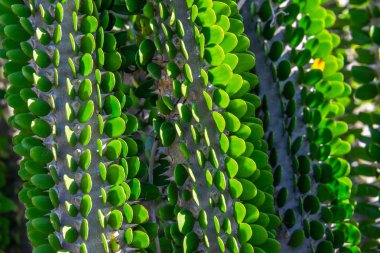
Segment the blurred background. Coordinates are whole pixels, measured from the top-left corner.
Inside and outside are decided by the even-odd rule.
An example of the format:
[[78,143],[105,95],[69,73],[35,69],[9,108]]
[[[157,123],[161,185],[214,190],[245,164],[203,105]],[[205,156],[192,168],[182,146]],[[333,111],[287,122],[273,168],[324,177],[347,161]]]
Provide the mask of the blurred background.
[[26,234],[26,221],[24,217],[24,206],[18,200],[18,192],[22,186],[22,182],[18,175],[18,167],[17,162],[19,158],[12,150],[12,128],[8,125],[7,120],[9,113],[4,97],[7,83],[3,76],[2,63],[0,62],[1,67],[0,72],[0,253],[29,253],[31,250]]

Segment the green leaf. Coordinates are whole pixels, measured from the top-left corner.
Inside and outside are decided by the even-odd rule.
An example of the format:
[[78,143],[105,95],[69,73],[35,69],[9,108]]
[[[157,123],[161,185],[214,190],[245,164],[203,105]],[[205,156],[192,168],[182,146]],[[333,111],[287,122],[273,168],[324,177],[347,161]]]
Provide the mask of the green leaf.
[[229,140],[230,144],[229,146],[228,153],[231,157],[235,158],[238,157],[244,153],[246,149],[246,145],[244,140],[238,137],[233,135],[234,136],[231,136]]
[[239,202],[235,202],[234,207],[234,217],[236,221],[238,224],[242,223],[247,213],[245,206],[241,203]]
[[353,66],[351,70],[352,71],[352,75],[356,81],[363,83],[367,83],[372,81],[375,77],[376,75],[375,71],[371,68],[366,66]]
[[146,65],[152,61],[155,51],[156,46],[155,48],[154,42],[148,39],[145,39],[145,40],[141,42],[139,49],[139,61],[141,65]]
[[303,78],[303,83],[307,84],[305,85],[310,85],[310,86],[315,84],[319,81],[320,81],[323,75],[321,71],[322,70],[317,69],[313,69],[308,72],[306,72]]
[[105,123],[104,127],[104,131],[109,137],[114,138],[118,137],[123,134],[126,128],[126,124],[124,120],[122,118],[118,117],[110,119]]
[[50,105],[45,101],[43,99],[35,98],[30,98],[32,99],[28,99],[28,107],[31,112],[36,115],[41,117],[44,116],[48,115],[50,113],[51,109]]
[[318,245],[316,249],[316,253],[332,253],[333,251],[333,246],[331,242],[326,240],[322,241],[318,244]]
[[213,93],[213,102],[218,106],[221,108],[227,108],[229,104],[230,100],[229,96],[228,95],[224,90],[220,89],[215,89]]
[[7,37],[17,42],[25,41],[29,39],[30,37],[31,36],[27,33],[21,31],[25,31],[24,30],[22,26],[17,24],[9,24],[11,25],[6,25],[4,29],[4,32]]
[[91,74],[93,69],[93,64],[94,66],[93,60],[91,54],[87,53],[81,57],[79,64],[79,71],[83,76],[87,76]]
[[194,218],[191,212],[187,210],[181,210],[177,215],[177,219],[179,230],[182,234],[186,234],[190,232],[191,232],[195,222]]
[[126,195],[124,189],[120,186],[113,186],[109,191],[107,197],[108,202],[112,205],[116,207],[120,207],[121,206],[125,203],[126,199]]
[[229,179],[228,184],[229,182],[229,192],[232,198],[236,199],[240,197],[243,192],[243,187],[241,183],[238,180],[234,179]]
[[94,102],[91,100],[86,101],[88,102],[83,103],[79,109],[77,118],[80,123],[85,123],[90,120],[94,112]]
[[147,209],[143,206],[139,204],[137,204],[132,206],[133,214],[132,224],[133,223],[138,224],[142,224],[148,221],[149,217],[149,214]]
[[238,172],[236,175],[236,177],[242,178],[246,178],[252,175],[256,170],[256,163],[251,159],[247,157],[241,156],[236,158],[236,162],[238,163]]
[[254,198],[257,194],[257,189],[255,185],[251,182],[249,180],[243,179],[239,179],[239,181],[242,185],[243,189],[243,193],[240,195],[240,199],[243,200],[250,200]]
[[202,32],[205,38],[205,41],[206,45],[216,44],[220,44],[223,41],[224,37],[224,32],[222,28],[220,26],[216,25],[213,25],[209,27],[204,27],[202,30]]
[[223,112],[222,114],[225,120],[226,124],[226,130],[230,131],[231,132],[236,132],[240,129],[241,125],[240,121],[234,114],[227,112]]
[[378,88],[373,84],[364,84],[356,89],[355,93],[355,97],[361,100],[365,100],[374,99],[378,94]]
[[170,122],[165,122],[161,125],[160,130],[160,138],[162,142],[163,146],[167,147],[171,145],[174,141],[176,137],[176,133],[175,128]]
[[82,19],[80,27],[83,34],[91,33],[95,33],[98,27],[98,22],[96,18],[97,17],[91,16],[87,16]]
[[305,239],[304,230],[302,229],[296,229],[292,234],[289,240],[288,245],[289,245],[294,248],[300,247],[299,246],[303,243]]
[[226,124],[224,117],[219,113],[215,111],[213,111],[212,114],[214,120],[217,127],[219,131],[219,132],[223,132],[225,128]]
[[199,244],[199,241],[198,236],[195,232],[191,232],[187,234],[186,235],[184,239],[183,248],[183,249],[185,253],[189,253],[194,252],[197,248]]
[[372,26],[370,31],[370,35],[372,39],[372,41],[378,45],[380,45],[380,27],[378,26]]
[[284,60],[279,63],[277,67],[277,75],[279,79],[279,80],[283,81],[287,79],[289,77],[291,70],[291,66],[289,62],[289,61]]
[[244,243],[248,241],[252,236],[253,232],[249,224],[245,223],[242,223],[238,225],[238,233],[239,242]]
[[123,167],[117,164],[113,164],[109,166],[107,170],[107,180],[110,184],[115,185],[121,184],[125,179],[126,176]]
[[80,210],[81,214],[83,217],[87,217],[89,214],[92,208],[92,201],[90,196],[88,195],[84,195],[82,198],[80,205]]
[[204,27],[209,27],[215,24],[216,20],[216,15],[213,9],[209,8],[205,8],[203,9],[199,9],[198,14],[198,15],[195,21],[199,26]]
[[38,174],[31,177],[31,183],[37,187],[41,189],[45,190],[49,189],[55,185],[54,181],[53,180],[50,175],[44,174]]
[[70,243],[74,243],[77,239],[78,237],[78,233],[76,229],[72,227],[64,226],[62,229],[63,238],[66,242]]
[[239,74],[243,72],[251,70],[255,65],[255,59],[253,55],[245,53],[235,53],[239,60],[238,61],[238,65],[235,67],[234,72],[238,74]]
[[217,66],[223,63],[225,56],[223,49],[221,46],[214,44],[207,47],[206,47],[204,55],[206,61],[212,66]]
[[53,153],[48,149],[44,147],[38,146],[37,146],[30,149],[30,157],[35,161],[42,162],[40,163],[46,164],[50,162],[54,159]]
[[322,222],[316,220],[312,220],[310,223],[310,231],[311,237],[315,240],[319,240],[323,237],[324,233],[324,226]]
[[116,210],[112,210],[108,218],[108,223],[112,228],[116,230],[120,228],[122,226],[123,222],[123,216],[121,212],[122,211]]
[[31,128],[34,134],[35,134],[40,137],[45,138],[49,136],[52,132],[52,129],[49,123],[44,120],[40,119],[41,118],[37,118],[32,121]]
[[223,41],[218,45],[223,48],[225,54],[226,54],[234,50],[238,43],[238,40],[235,34],[228,32],[227,31],[224,35],[224,37]]
[[141,231],[135,230],[137,231],[133,231],[133,239],[131,245],[136,248],[143,249],[148,248],[150,244],[150,240],[148,235],[142,231]]

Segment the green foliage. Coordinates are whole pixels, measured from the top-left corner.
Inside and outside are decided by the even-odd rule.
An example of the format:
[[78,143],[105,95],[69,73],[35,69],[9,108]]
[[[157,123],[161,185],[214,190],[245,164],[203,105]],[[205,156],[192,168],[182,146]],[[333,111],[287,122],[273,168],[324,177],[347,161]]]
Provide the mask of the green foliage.
[[345,101],[347,112],[344,119],[349,125],[349,130],[345,138],[352,144],[352,151],[345,156],[352,165],[351,177],[354,183],[352,197],[357,203],[355,209],[355,217],[362,235],[361,246],[362,252],[374,252],[378,249],[380,236],[377,225],[380,214],[378,208],[379,187],[378,183],[379,167],[379,149],[380,145],[379,132],[379,87],[379,76],[378,67],[380,61],[378,47],[380,43],[379,36],[379,26],[378,22],[380,17],[379,8],[376,4],[370,1],[354,1],[342,6],[332,6],[340,11],[344,11],[346,15],[341,15],[337,21],[335,27],[345,39],[348,34],[352,39],[342,41],[340,52],[347,62],[344,71],[346,81],[351,84],[353,91],[350,99]]
[[[350,152],[350,144],[341,138],[348,128],[346,122],[337,120],[345,114],[344,102],[351,93],[351,87],[344,82],[343,75],[340,71],[343,66],[343,57],[334,55],[334,50],[339,44],[339,37],[328,30],[334,23],[335,15],[331,10],[325,9],[319,1],[290,1],[285,5],[275,1],[260,1],[259,3],[253,2],[251,8],[252,25],[247,26],[251,29],[250,37],[255,45],[253,49],[256,55],[256,61],[262,68],[255,68],[260,81],[259,92],[263,97],[262,117],[266,122],[265,129],[268,133],[269,154],[270,162],[274,169],[276,210],[283,221],[290,236],[279,237],[283,252],[305,252],[312,248],[317,252],[333,252],[335,247],[339,251],[359,252],[360,236],[355,224],[350,219],[354,210],[354,202],[349,201],[352,183],[348,177],[350,173],[350,165],[340,157]],[[316,216],[325,224],[316,235],[314,230],[321,227],[312,221]],[[330,234],[341,234],[345,236],[339,239],[330,236]],[[270,68],[273,75],[267,74]]]
[[15,224],[17,220],[10,218],[17,212],[18,208],[17,204],[14,200],[10,198],[10,191],[6,188],[12,186],[12,184],[7,182],[9,179],[9,173],[10,173],[7,160],[10,158],[10,154],[8,150],[8,136],[6,135],[1,137],[1,148],[0,177],[0,238],[0,253],[9,248],[14,239],[11,233],[11,226]]
[[[14,138],[14,151],[24,158],[20,163],[19,176],[26,181],[19,195],[26,207],[28,236],[34,248],[34,252],[54,252],[64,250],[87,252],[95,252],[103,249],[107,252],[115,252],[123,247],[123,251],[138,246],[145,248],[149,246],[148,234],[154,233],[154,229],[149,230],[148,215],[145,208],[138,204],[143,198],[139,196],[143,190],[141,183],[137,178],[143,177],[145,163],[139,160],[139,148],[132,135],[138,129],[138,123],[134,116],[128,112],[128,88],[122,86],[120,69],[123,59],[117,49],[127,39],[112,31],[117,19],[111,12],[113,1],[44,1],[40,6],[33,2],[29,5],[19,4],[3,1],[1,8],[8,17],[21,17],[5,24],[4,30],[5,38],[3,44],[8,60],[4,67],[6,75],[11,84],[6,96],[8,103],[14,110],[14,115],[8,120],[19,131]],[[127,224],[132,229],[131,233],[136,235],[131,241],[125,242],[124,232],[119,229]],[[27,29],[34,25],[38,30]],[[125,212],[119,211],[122,206]]]
[[[378,52],[372,53],[372,44],[380,44],[380,30],[372,21],[379,17],[379,9],[364,1],[351,1],[347,7],[323,0],[266,0],[252,1],[216,0],[77,0],[21,1],[0,0],[0,18],[2,42],[1,57],[5,59],[4,74],[10,84],[5,97],[13,112],[8,121],[17,130],[13,139],[13,150],[22,157],[18,174],[24,181],[19,197],[26,207],[27,233],[35,253],[54,252],[253,252],[327,252],[359,252],[363,244],[365,253],[377,246],[378,228],[374,225],[379,216],[377,205],[369,202],[368,197],[378,198],[378,154],[380,150],[378,119],[378,72],[373,64],[378,63]],[[374,109],[363,113],[360,108],[369,102]],[[369,183],[359,181],[363,175],[372,179]],[[348,34],[353,41],[340,41]],[[361,234],[365,237],[361,246]]]
[[[6,121],[7,115],[7,110],[4,101],[5,90],[7,86],[6,80],[2,77],[1,79],[0,100],[2,102],[0,106],[0,124],[1,128],[0,145],[0,252],[20,252],[23,250],[29,250],[29,248],[23,246],[21,240],[24,240],[24,225],[22,220],[20,220],[22,213],[22,208],[19,208],[17,201],[17,191],[20,185],[20,180],[18,180],[17,171],[17,165],[16,161],[17,158],[11,149],[11,137],[12,131],[9,127]],[[1,70],[2,66],[3,62],[1,62]]]

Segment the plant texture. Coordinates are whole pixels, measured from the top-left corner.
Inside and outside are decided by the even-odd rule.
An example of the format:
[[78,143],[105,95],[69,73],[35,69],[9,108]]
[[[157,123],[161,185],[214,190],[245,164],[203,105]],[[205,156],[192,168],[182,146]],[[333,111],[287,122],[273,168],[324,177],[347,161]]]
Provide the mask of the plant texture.
[[353,1],[348,4],[342,5],[330,5],[341,13],[334,27],[342,36],[343,40],[341,44],[341,54],[345,56],[346,61],[344,74],[347,81],[351,83],[353,91],[350,100],[346,102],[348,114],[343,118],[350,126],[346,139],[352,143],[352,151],[345,156],[352,165],[351,177],[354,183],[352,196],[357,202],[355,213],[362,236],[362,252],[378,252],[380,233],[376,220],[380,217],[378,205],[379,201],[379,153],[379,126],[380,122],[379,115],[379,80],[380,76],[379,63],[380,27],[379,29],[380,11],[377,1]]
[[[18,169],[17,160],[18,158],[12,150],[11,144],[12,140],[12,130],[7,123],[8,111],[4,98],[7,85],[7,82],[4,77],[0,73],[0,153],[0,252],[3,253],[8,252],[13,253],[24,252],[23,250],[30,251],[29,244],[26,239],[23,215],[23,208],[19,204],[17,194],[21,185],[21,181],[18,176]],[[0,69],[4,68],[1,63]]]
[[[373,63],[379,61],[378,51],[371,54],[374,43],[379,44],[379,29],[374,24],[379,12],[378,7],[355,2],[345,7],[333,1],[317,0],[138,0],[0,0],[2,48],[1,55],[5,60],[4,74],[10,84],[6,92],[6,99],[13,112],[8,122],[16,129],[12,148],[20,156],[19,175],[24,181],[19,197],[26,207],[27,232],[34,253],[167,252],[240,252],[244,253],[313,252],[321,253],[360,252],[361,233],[366,252],[376,252],[378,207],[373,198],[378,198],[378,154],[380,148],[378,122],[378,71]],[[357,25],[343,14],[337,18],[333,10],[356,10],[372,18]],[[359,43],[354,40],[341,42],[341,36],[350,36],[362,27]],[[371,100],[372,112],[363,112],[363,100]]]
[[248,71],[254,67],[255,62],[253,54],[249,50],[249,40],[244,34],[244,26],[235,2],[197,1],[199,3],[174,1],[173,3],[157,2],[148,2],[142,6],[143,15],[140,20],[146,19],[152,26],[139,46],[138,64],[156,81],[157,98],[153,126],[162,147],[161,155],[168,157],[170,161],[164,173],[168,177],[165,192],[168,201],[158,209],[158,217],[170,234],[164,233],[165,237],[160,239],[164,244],[161,250],[168,253],[172,249],[186,252],[214,250],[236,252],[240,251],[252,252],[255,246],[260,245],[260,249],[270,252],[278,252],[281,246],[275,239],[275,229],[279,224],[279,219],[274,213],[271,179],[272,175],[266,152],[266,142],[262,140],[263,132],[262,121],[255,116],[255,109],[260,106],[260,98],[248,92],[258,84],[257,76]]
[[142,188],[137,176],[145,173],[138,157],[139,149],[137,143],[130,137],[137,129],[137,119],[125,110],[126,94],[121,91],[122,85],[121,75],[118,71],[122,63],[121,55],[116,51],[117,41],[111,30],[116,20],[109,11],[112,7],[112,1],[47,1],[31,2],[27,5],[21,2],[17,4],[3,1],[7,11],[21,17],[4,27],[4,35],[12,41],[14,48],[7,50],[6,56],[10,60],[5,66],[11,86],[7,91],[7,101],[14,110],[14,116],[10,118],[10,122],[19,132],[14,138],[14,150],[24,158],[20,163],[20,176],[26,181],[19,195],[26,206],[28,236],[34,248],[34,252],[51,252],[55,251],[74,252],[114,252],[119,250],[128,251],[133,248],[146,248],[149,244],[148,233],[141,224],[148,220],[147,210],[140,204]]
[[251,6],[251,14],[254,18],[253,25],[247,24],[253,43],[252,47],[256,56],[256,64],[267,67],[255,68],[260,81],[260,93],[263,97],[262,113],[267,133],[270,161],[274,169],[274,177],[276,208],[283,224],[278,237],[281,243],[283,252],[293,252],[295,247],[305,253],[313,249],[317,252],[332,252],[336,249],[355,252],[359,251],[360,234],[355,224],[349,221],[354,208],[350,200],[351,180],[347,177],[350,173],[350,164],[341,157],[350,151],[350,144],[340,138],[347,130],[347,123],[337,119],[345,113],[343,101],[351,92],[350,86],[344,82],[343,74],[339,71],[343,66],[342,57],[334,57],[333,50],[339,45],[339,37],[328,30],[334,23],[334,12],[324,9],[318,1],[290,1],[285,4],[267,1],[254,1]]
[[[17,223],[16,219],[12,219],[11,216],[17,212],[18,208],[17,204],[12,197],[17,196],[16,189],[14,189],[12,183],[8,183],[8,180],[10,180],[11,176],[17,176],[17,167],[12,167],[9,159],[10,159],[12,154],[10,152],[8,143],[10,139],[9,133],[3,132],[0,138],[0,155],[1,159],[0,164],[0,217],[0,252],[4,252],[4,251],[10,244],[14,242],[14,236],[12,233],[11,226]],[[2,127],[5,131],[9,131],[8,127],[3,128],[6,124],[6,120],[4,118],[4,105],[1,109],[2,117],[3,117],[1,123]],[[15,173],[10,173],[12,168],[16,170]],[[4,90],[3,95],[4,97]]]

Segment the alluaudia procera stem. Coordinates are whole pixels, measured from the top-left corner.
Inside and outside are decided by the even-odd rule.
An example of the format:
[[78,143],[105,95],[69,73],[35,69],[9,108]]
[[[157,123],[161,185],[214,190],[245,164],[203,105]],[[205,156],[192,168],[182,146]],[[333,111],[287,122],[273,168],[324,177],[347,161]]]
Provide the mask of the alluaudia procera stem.
[[31,1],[27,4],[20,2],[2,1],[2,7],[11,14],[19,17],[4,27],[5,38],[15,43],[6,53],[9,60],[5,67],[11,86],[7,92],[8,103],[14,110],[14,116],[9,120],[18,131],[14,139],[14,150],[24,158],[20,164],[20,176],[26,180],[19,197],[26,204],[28,235],[36,253],[45,252],[115,252],[120,250],[126,252],[139,248],[147,248],[151,242],[143,224],[148,221],[148,212],[140,202],[140,194],[143,190],[137,177],[144,175],[138,154],[140,148],[131,136],[138,128],[137,118],[126,111],[126,95],[122,90],[122,81],[119,69],[122,63],[121,55],[116,50],[117,42],[112,31],[115,19],[110,12],[114,1],[84,1]]
[[243,13],[248,18],[250,14],[253,20],[245,23],[250,36],[253,40],[252,47],[256,55],[257,62],[263,68],[256,68],[256,72],[261,82],[260,91],[263,97],[262,113],[268,134],[268,142],[270,146],[270,162],[274,169],[274,178],[276,208],[283,222],[277,237],[282,246],[281,252],[333,252],[338,248],[344,251],[359,252],[360,234],[354,222],[350,221],[354,206],[350,199],[351,181],[348,177],[351,165],[341,157],[350,151],[350,144],[342,138],[348,127],[345,122],[338,120],[344,113],[343,101],[351,94],[351,88],[344,81],[340,69],[344,66],[342,57],[334,55],[333,51],[340,43],[339,37],[328,30],[334,23],[334,12],[323,7],[319,1],[265,1],[251,1],[251,14],[247,8]]
[[[266,142],[262,140],[263,134],[262,122],[255,115],[255,108],[260,106],[260,98],[248,92],[257,85],[257,77],[248,71],[255,65],[253,54],[248,50],[250,43],[244,32],[243,22],[234,1],[185,1],[147,1],[146,5],[141,5],[142,15],[141,19],[149,19],[151,30],[140,43],[138,63],[155,81],[160,92],[157,102],[158,115],[154,121],[154,127],[161,140],[161,145],[167,149],[163,153],[172,159],[165,173],[169,180],[166,191],[169,201],[158,210],[159,220],[166,223],[164,240],[178,251],[191,252],[227,251],[232,252],[251,252],[255,251],[278,252],[281,247],[274,238],[279,219],[274,214],[271,180],[272,176],[266,153]],[[171,247],[166,246],[162,251],[169,252]]]
[[341,72],[345,62],[336,49],[341,39],[330,31],[335,21],[334,12],[322,6],[326,1],[312,0],[265,0],[240,2],[227,0],[0,0],[0,35],[3,39],[0,55],[8,60],[4,67],[4,73],[11,85],[7,92],[6,99],[13,112],[10,122],[17,131],[13,140],[15,152],[21,156],[19,175],[25,182],[19,195],[26,207],[28,235],[36,253],[165,252],[225,252],[260,253],[315,252],[320,253],[359,252],[360,234],[355,222],[351,220],[355,204],[351,198],[350,164],[341,157],[350,152],[350,143],[346,141],[347,123],[340,120],[345,112],[345,102],[352,91]]
[[352,150],[346,157],[352,166],[353,198],[357,203],[355,210],[355,219],[358,223],[361,234],[361,249],[362,253],[376,252],[380,246],[380,231],[378,225],[378,220],[380,216],[379,203],[379,186],[380,138],[379,127],[380,123],[379,102],[380,58],[379,54],[380,36],[380,10],[379,1],[352,1],[339,6],[333,2],[328,2],[333,10],[346,13],[346,15],[339,16],[334,29],[342,38],[341,49],[340,53],[345,57],[346,61],[344,72],[346,81],[352,84],[353,91],[349,101],[346,101],[347,113],[343,119],[350,125],[347,138],[352,144]]

